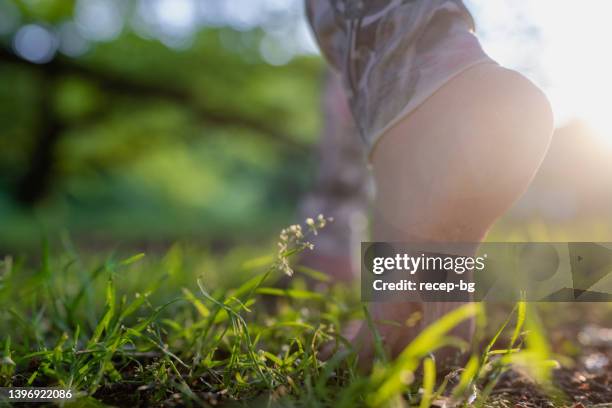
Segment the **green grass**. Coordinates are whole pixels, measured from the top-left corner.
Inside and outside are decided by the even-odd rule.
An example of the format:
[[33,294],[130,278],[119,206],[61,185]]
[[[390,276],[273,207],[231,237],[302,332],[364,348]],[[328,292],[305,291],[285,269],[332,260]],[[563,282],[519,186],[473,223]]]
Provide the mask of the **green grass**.
[[[308,247],[307,238],[293,228],[283,232],[278,252],[241,248],[220,255],[185,245],[175,245],[163,256],[137,253],[129,256],[80,254],[65,236],[61,247],[53,250],[45,243],[39,260],[7,256],[0,264],[0,386],[55,386],[71,388],[80,392],[75,406],[121,405],[266,406],[332,406],[336,408],[362,406],[429,406],[432,401],[446,399],[450,407],[471,403],[484,407],[498,379],[514,363],[526,368],[550,392],[551,353],[533,310],[524,303],[518,303],[504,322],[487,322],[484,305],[470,304],[450,313],[426,329],[395,359],[389,360],[380,344],[373,372],[366,374],[357,371],[357,357],[349,341],[339,334],[344,323],[353,319],[371,320],[366,307],[360,304],[356,288],[329,285],[324,291],[311,292],[307,281],[327,279],[319,272],[292,266],[290,259]],[[431,351],[449,344],[472,351],[467,364],[446,374],[435,362]],[[466,345],[449,335],[450,330],[464,319],[475,317],[479,327],[474,344]],[[333,340],[344,346],[329,361],[321,361],[319,351],[322,345]],[[304,228],[312,232],[320,226],[317,220]]]

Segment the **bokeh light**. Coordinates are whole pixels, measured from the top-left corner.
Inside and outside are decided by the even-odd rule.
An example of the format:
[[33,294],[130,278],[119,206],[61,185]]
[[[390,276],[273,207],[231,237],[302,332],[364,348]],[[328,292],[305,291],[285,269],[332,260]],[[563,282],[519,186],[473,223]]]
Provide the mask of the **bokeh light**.
[[109,41],[118,37],[123,28],[123,13],[121,7],[126,6],[117,0],[78,0],[75,11],[75,20],[80,32],[85,38],[95,41]]
[[45,27],[35,24],[29,24],[20,28],[15,35],[13,46],[18,55],[31,62],[39,64],[49,62],[54,56],[58,47],[58,42],[55,34]]
[[89,42],[81,36],[80,32],[76,24],[71,20],[60,25],[58,33],[60,42],[59,47],[60,52],[71,57],[77,57],[86,53],[90,48]]

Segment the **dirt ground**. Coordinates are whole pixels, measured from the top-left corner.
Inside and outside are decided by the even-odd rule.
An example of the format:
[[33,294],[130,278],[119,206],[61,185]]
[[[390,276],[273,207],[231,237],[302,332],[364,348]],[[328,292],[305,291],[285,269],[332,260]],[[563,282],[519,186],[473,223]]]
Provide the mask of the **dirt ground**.
[[612,407],[612,327],[604,327],[600,324],[588,322],[577,331],[575,324],[568,324],[553,332],[551,337],[553,350],[562,355],[574,355],[568,361],[562,362],[562,366],[553,373],[555,387],[562,393],[557,401],[541,392],[526,374],[515,371],[511,371],[504,376],[496,388],[490,406],[495,407],[550,407],[567,406],[576,408],[587,407]]

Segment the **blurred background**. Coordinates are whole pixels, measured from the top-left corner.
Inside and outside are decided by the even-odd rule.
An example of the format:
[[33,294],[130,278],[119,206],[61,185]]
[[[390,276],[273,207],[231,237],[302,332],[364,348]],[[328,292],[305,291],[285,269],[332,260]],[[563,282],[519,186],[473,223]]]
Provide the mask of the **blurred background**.
[[[99,248],[116,244],[162,246],[179,238],[222,246],[273,239],[280,227],[321,211],[338,220],[333,240],[346,251],[364,235],[367,212],[367,173],[338,82],[326,69],[306,24],[301,0],[0,0],[0,252],[37,249],[42,235],[53,237],[67,231],[80,246]],[[558,129],[541,171],[528,193],[492,231],[490,240],[612,240],[612,130],[608,99],[612,93],[612,59],[607,42],[612,30],[607,22],[612,6],[607,0],[561,3],[551,0],[473,0],[465,2],[474,14],[485,50],[496,60],[529,76],[549,94],[555,110]]]
[[82,245],[121,242],[164,242],[186,237],[223,242],[274,236],[280,227],[292,219],[300,199],[310,187],[315,173],[312,154],[320,129],[319,96],[323,64],[315,54],[299,2],[274,1],[108,0],[60,0],[22,1],[0,0],[0,34],[2,41],[0,77],[0,244],[5,249],[39,246],[41,232],[50,235],[59,230],[69,231]]

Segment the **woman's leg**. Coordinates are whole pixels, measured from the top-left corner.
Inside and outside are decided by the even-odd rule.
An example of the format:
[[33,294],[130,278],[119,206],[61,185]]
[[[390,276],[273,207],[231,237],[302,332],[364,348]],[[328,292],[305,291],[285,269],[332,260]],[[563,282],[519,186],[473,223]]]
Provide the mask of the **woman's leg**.
[[[479,64],[465,71],[450,81],[423,104],[382,137],[373,154],[373,168],[377,191],[375,215],[374,240],[404,242],[480,242],[492,225],[528,187],[547,150],[553,127],[551,110],[546,97],[530,82],[519,74],[492,64]],[[418,332],[457,305],[448,303],[374,303],[371,308],[374,319],[397,321],[400,325],[377,324],[390,352],[397,355]],[[371,360],[373,350],[371,337],[365,327],[358,333],[363,360]],[[415,311],[424,317],[413,329],[404,324]],[[471,336],[470,324],[460,329],[460,335],[467,338]]]

